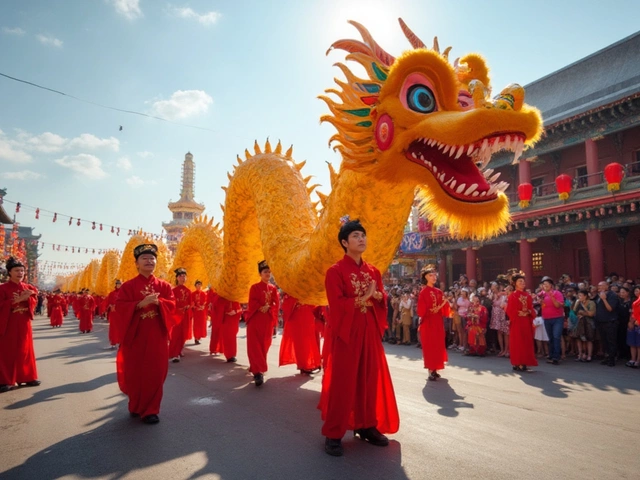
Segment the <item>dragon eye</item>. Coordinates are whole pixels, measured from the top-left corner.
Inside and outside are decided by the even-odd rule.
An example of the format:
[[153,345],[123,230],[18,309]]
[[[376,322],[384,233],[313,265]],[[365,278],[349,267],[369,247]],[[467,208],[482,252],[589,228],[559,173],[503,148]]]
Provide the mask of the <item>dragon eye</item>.
[[430,113],[436,110],[436,101],[433,92],[427,86],[420,84],[412,85],[407,92],[406,97],[407,105],[410,109],[419,113]]

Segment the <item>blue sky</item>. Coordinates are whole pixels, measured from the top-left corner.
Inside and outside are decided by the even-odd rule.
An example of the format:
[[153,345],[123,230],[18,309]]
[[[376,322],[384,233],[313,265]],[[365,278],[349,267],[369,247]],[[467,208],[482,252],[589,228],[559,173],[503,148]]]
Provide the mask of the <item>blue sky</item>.
[[[0,5],[0,73],[31,81],[96,103],[141,112],[206,129],[197,129],[101,108],[0,78],[0,186],[9,190],[6,199],[82,218],[81,228],[43,216],[37,221],[33,210],[23,208],[16,218],[23,225],[33,226],[44,242],[100,248],[123,248],[128,237],[90,230],[90,221],[161,233],[161,222],[171,220],[166,203],[179,197],[181,163],[187,150],[193,153],[196,164],[196,199],[207,206],[206,213],[220,220],[227,175],[237,157],[257,139],[294,144],[294,158],[308,161],[304,172],[317,178],[316,184],[329,185],[326,160],[338,166],[341,159],[326,146],[333,129],[317,121],[327,108],[316,97],[332,85],[338,70],[332,65],[344,57],[338,50],[325,57],[325,50],[337,39],[359,37],[346,20],[353,19],[366,26],[381,46],[395,56],[409,47],[396,21],[399,16],[427,43],[437,34],[441,46],[453,45],[452,58],[474,51],[484,54],[492,71],[494,91],[514,81],[524,85],[638,31],[636,1],[421,1],[352,1],[348,0],[300,1],[258,1],[64,0],[3,0]],[[99,256],[52,251],[48,245],[43,251],[42,260],[83,263]],[[5,208],[12,214],[15,207],[5,203]]]

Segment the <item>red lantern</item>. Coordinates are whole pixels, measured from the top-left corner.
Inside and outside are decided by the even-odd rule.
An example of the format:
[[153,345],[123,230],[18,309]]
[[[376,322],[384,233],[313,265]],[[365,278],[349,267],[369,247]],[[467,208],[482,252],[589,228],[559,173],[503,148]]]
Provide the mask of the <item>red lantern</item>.
[[57,213],[54,212],[53,222],[56,222],[57,218]]
[[37,207],[36,212],[35,218],[38,219],[39,219],[40,209],[38,208]]
[[612,192],[620,190],[620,184],[624,176],[624,169],[622,165],[618,163],[614,162],[607,165],[604,170],[604,175],[607,182],[607,190]]
[[568,199],[570,195],[572,188],[572,183],[573,179],[569,175],[565,174],[562,174],[557,177],[555,181],[558,194],[560,199],[564,201]]
[[529,206],[532,196],[532,184],[528,183],[522,183],[518,186],[519,204],[520,208],[525,208]]
[[15,212],[18,213],[20,212],[21,203],[19,201],[16,205],[16,209]]

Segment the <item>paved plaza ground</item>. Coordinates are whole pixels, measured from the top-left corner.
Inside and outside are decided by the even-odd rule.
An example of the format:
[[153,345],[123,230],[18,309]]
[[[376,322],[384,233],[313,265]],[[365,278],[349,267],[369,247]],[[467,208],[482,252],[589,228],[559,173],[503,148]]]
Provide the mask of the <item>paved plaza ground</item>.
[[345,456],[337,459],[324,454],[320,415],[317,407],[322,375],[301,376],[293,366],[277,368],[280,335],[273,341],[265,385],[256,389],[247,370],[245,330],[240,329],[238,364],[227,364],[223,358],[208,356],[208,341],[198,346],[188,343],[182,363],[170,364],[159,424],[149,426],[128,417],[126,398],[118,389],[115,371],[115,351],[108,348],[107,324],[98,319],[92,334],[79,335],[77,321],[68,316],[62,329],[51,329],[45,317],[37,317],[33,326],[41,387],[23,388],[0,395],[0,479],[224,479],[307,479],[415,479],[636,479],[640,470],[640,370],[564,361],[560,366],[541,364],[533,374],[515,374],[506,358],[475,358],[453,353],[440,381],[427,383],[420,350],[414,347],[385,345],[399,407],[402,426],[387,448],[371,446],[348,435],[344,438]]

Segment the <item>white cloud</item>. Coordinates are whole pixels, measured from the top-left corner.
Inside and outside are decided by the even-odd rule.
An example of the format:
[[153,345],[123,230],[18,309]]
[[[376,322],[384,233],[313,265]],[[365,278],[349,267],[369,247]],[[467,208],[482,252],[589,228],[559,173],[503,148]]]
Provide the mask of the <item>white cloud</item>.
[[141,178],[135,175],[133,175],[125,180],[127,184],[133,188],[139,188],[144,186],[145,185],[154,185],[158,183],[154,180],[144,180]]
[[206,26],[210,26],[216,23],[219,18],[221,17],[221,13],[213,11],[208,12],[203,14],[198,14],[192,9],[188,7],[175,7],[173,6],[169,8],[170,13],[177,17],[182,18],[189,19],[193,19],[202,25]]
[[123,16],[129,20],[134,20],[142,16],[143,14],[139,4],[141,0],[108,0],[114,7],[117,13]]
[[162,100],[154,102],[152,106],[152,113],[170,120],[183,119],[190,116],[206,112],[213,101],[212,97],[202,90],[189,90],[185,91],[179,90],[174,92],[169,100]]
[[129,158],[125,156],[126,157],[122,157],[116,162],[116,166],[121,169],[125,171],[131,170],[133,167],[131,162]]
[[44,177],[42,174],[28,170],[21,171],[0,173],[0,177],[7,180],[36,180]]
[[142,158],[145,159],[153,158],[154,156],[155,155],[151,152],[147,151],[141,151],[143,152],[138,152],[137,155]]
[[88,149],[92,150],[104,148],[115,152],[119,151],[119,139],[112,137],[102,139],[91,134],[85,133],[71,140],[68,146],[69,148]]
[[52,36],[46,36],[42,34],[39,34],[35,37],[44,45],[49,45],[53,46],[57,48],[61,48],[63,45],[63,41],[60,40]]
[[37,135],[21,130],[17,130],[16,138],[6,141],[12,146],[17,149],[45,153],[57,153],[70,150],[110,150],[115,152],[119,151],[120,143],[116,137],[100,138],[92,134],[84,133],[72,139],[68,139],[52,132],[47,132]]
[[107,176],[106,172],[102,169],[102,163],[100,159],[93,155],[83,153],[77,155],[65,156],[62,158],[55,160],[56,163],[75,172],[81,177],[85,177],[91,179],[100,179]]
[[0,160],[4,160],[15,163],[28,163],[32,161],[31,155],[21,149],[17,149],[12,145],[10,141],[3,139],[5,138],[0,137]]
[[10,35],[23,36],[26,32],[26,31],[18,27],[14,28],[4,27],[2,29],[3,33]]

